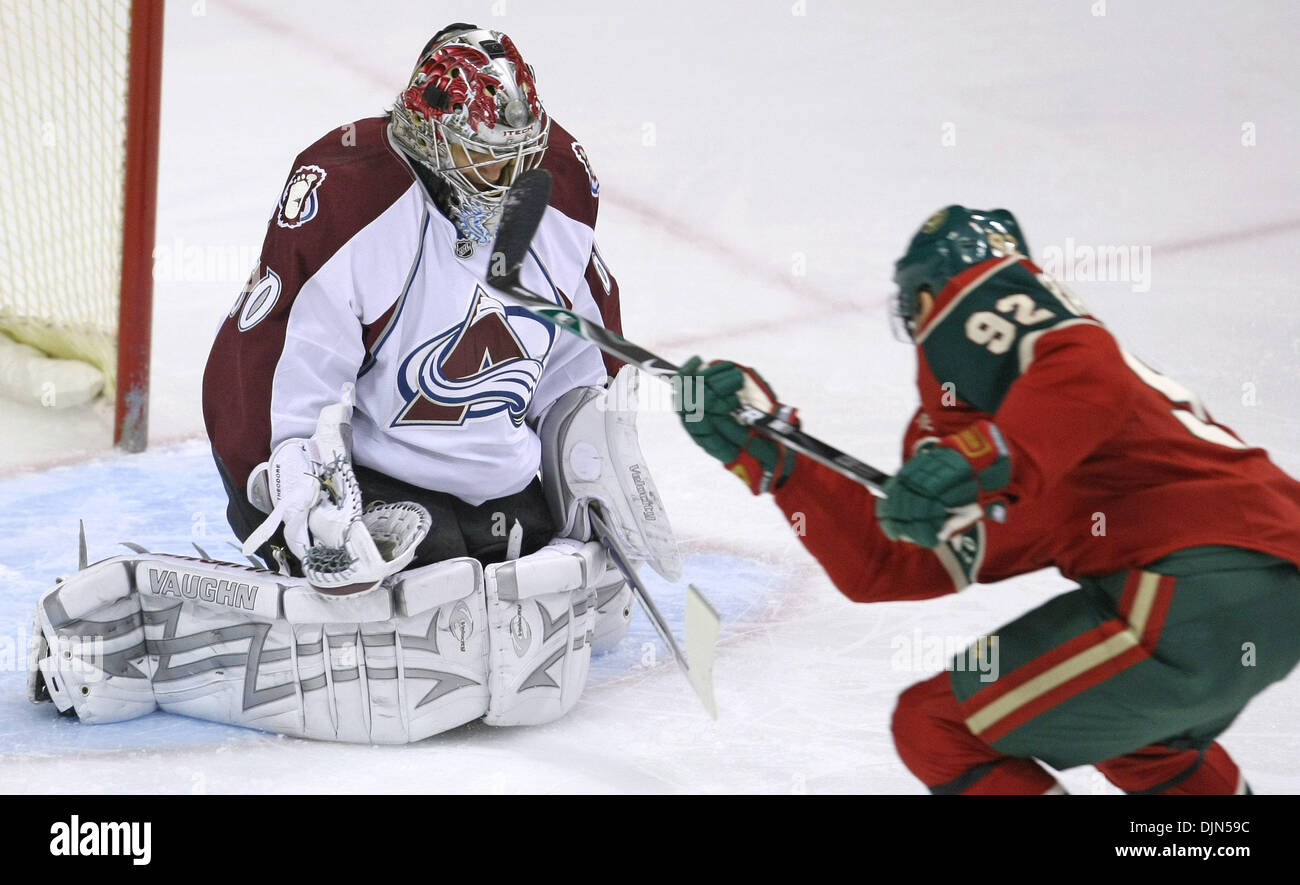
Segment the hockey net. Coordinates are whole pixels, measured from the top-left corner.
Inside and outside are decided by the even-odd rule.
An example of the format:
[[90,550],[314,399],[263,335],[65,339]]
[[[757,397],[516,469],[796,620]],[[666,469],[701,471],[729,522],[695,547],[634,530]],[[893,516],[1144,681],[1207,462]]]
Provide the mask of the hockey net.
[[[115,442],[133,451],[143,448],[146,433],[153,221],[155,211],[158,107],[161,55],[161,0],[0,0],[0,59],[5,87],[0,92],[0,157],[4,182],[0,190],[0,332],[49,356],[83,362],[103,373],[103,393],[115,403]],[[45,405],[58,406],[59,391],[52,389]],[[8,353],[30,352],[5,343]]]

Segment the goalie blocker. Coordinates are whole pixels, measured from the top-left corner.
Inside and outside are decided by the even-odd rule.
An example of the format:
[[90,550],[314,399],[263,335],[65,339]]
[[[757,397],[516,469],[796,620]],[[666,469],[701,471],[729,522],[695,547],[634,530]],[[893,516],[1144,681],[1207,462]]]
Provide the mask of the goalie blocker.
[[156,709],[307,738],[388,744],[416,741],[479,718],[494,726],[551,722],[573,708],[585,685],[593,644],[613,644],[624,634],[630,614],[630,591],[598,542],[590,541],[587,508],[597,503],[629,550],[670,579],[680,574],[680,562],[667,517],[636,440],[635,413],[614,407],[635,400],[637,377],[627,368],[609,387],[575,390],[549,410],[542,432],[548,502],[565,534],[532,554],[485,565],[474,557],[457,557],[392,574],[365,591],[343,595],[320,591],[310,580],[260,569],[179,556],[143,554],[105,559],[61,581],[39,599],[34,632],[36,667],[29,676],[29,696],[93,724],[131,719]]
[[635,409],[622,407],[637,400],[640,377],[632,366],[624,366],[605,389],[591,387],[574,389],[559,399],[546,414],[541,426],[543,486],[559,535],[585,540],[593,537],[588,508],[597,505],[622,539],[633,557],[646,561],[662,576],[673,583],[681,579],[682,562],[665,508],[639,446]]

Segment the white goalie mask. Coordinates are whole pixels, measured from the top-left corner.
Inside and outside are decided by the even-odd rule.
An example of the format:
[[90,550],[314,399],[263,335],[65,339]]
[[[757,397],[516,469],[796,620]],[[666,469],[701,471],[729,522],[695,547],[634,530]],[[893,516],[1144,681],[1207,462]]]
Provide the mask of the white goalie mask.
[[521,173],[539,165],[546,150],[550,121],[538,97],[533,71],[506,34],[469,25],[454,25],[441,31],[425,48],[405,90],[399,95],[392,112],[392,138],[410,155],[434,173],[448,188],[449,211],[464,235],[484,244],[492,241],[505,193]]

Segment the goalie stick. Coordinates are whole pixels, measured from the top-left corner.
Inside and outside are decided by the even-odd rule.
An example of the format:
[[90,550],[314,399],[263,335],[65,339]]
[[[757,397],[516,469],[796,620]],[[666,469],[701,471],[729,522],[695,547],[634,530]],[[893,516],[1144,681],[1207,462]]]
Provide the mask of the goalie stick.
[[632,565],[617,535],[605,521],[598,507],[593,507],[590,516],[595,533],[607,550],[610,557],[632,587],[633,593],[712,718],[718,718],[712,683],[712,670],[715,646],[721,620],[711,605],[693,585],[689,585],[685,613],[685,630],[686,644],[692,654],[688,660]]

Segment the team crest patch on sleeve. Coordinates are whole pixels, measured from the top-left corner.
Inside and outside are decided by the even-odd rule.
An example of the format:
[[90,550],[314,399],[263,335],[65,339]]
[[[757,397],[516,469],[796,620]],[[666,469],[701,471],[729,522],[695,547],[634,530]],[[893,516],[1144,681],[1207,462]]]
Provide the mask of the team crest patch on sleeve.
[[460,323],[425,342],[402,360],[398,376],[398,390],[403,403],[390,426],[459,425],[505,412],[516,427],[522,424],[556,334],[554,327],[522,309],[504,305],[480,287],[476,288],[468,313]]
[[275,221],[279,227],[291,229],[298,228],[310,221],[317,215],[319,208],[319,197],[318,192],[326,177],[326,172],[321,167],[313,165],[304,165],[296,169],[289,179],[281,196]]
[[576,157],[583,165],[589,177],[590,189],[592,196],[598,196],[600,187],[599,180],[595,174],[585,150],[583,146],[576,142],[572,142],[571,148]]

